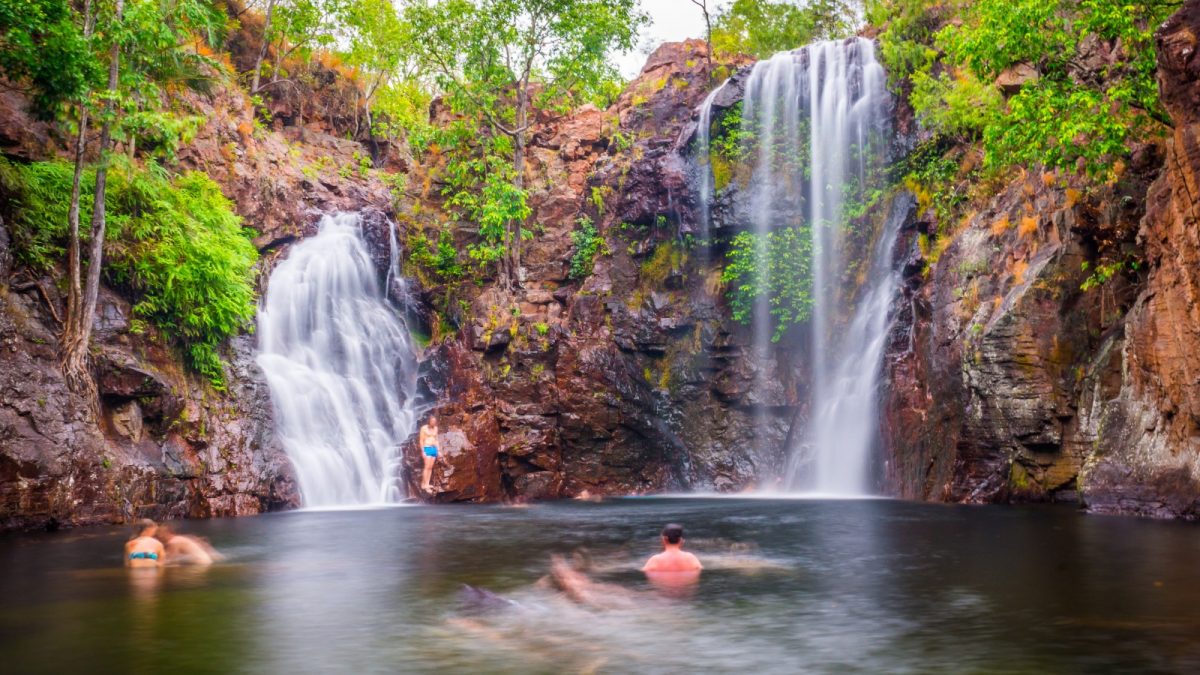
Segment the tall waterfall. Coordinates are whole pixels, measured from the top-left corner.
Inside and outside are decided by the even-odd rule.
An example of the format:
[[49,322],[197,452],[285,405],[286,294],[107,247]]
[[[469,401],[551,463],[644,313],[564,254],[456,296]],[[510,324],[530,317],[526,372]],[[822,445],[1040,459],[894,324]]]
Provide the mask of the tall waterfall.
[[[266,376],[275,408],[279,436],[294,465],[303,502],[310,507],[392,503],[398,501],[399,446],[414,428],[415,358],[408,331],[397,308],[391,305],[366,247],[357,214],[343,213],[322,218],[318,235],[296,245],[272,273],[267,294],[258,319],[259,352],[257,361]],[[394,269],[387,276],[387,284],[403,283]],[[391,240],[393,269],[397,259],[395,239]]]
[[[749,186],[749,220],[760,246],[759,284],[769,287],[771,268],[765,264],[767,234],[785,226],[805,228],[811,244],[811,314],[808,327],[811,399],[808,425],[796,438],[785,476],[789,488],[836,494],[863,494],[870,491],[870,460],[876,447],[878,382],[889,308],[896,282],[889,263],[897,223],[890,223],[874,241],[852,229],[848,207],[861,203],[876,185],[886,136],[889,105],[885,76],[870,40],[824,41],[756,63],[746,82],[743,106],[743,129],[753,134],[752,179]],[[768,296],[760,295],[753,319],[754,349],[765,355],[775,332]]]

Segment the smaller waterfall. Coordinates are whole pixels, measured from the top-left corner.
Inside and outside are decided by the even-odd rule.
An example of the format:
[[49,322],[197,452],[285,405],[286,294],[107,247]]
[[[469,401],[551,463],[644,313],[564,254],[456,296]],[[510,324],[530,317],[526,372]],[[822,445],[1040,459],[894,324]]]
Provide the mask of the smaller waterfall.
[[[397,308],[391,305],[363,240],[358,214],[343,213],[322,218],[318,235],[296,245],[274,271],[258,321],[259,347],[258,362],[265,374],[275,408],[279,436],[295,467],[302,499],[310,507],[393,503],[398,501],[399,446],[415,427],[414,397],[416,376],[415,358],[408,331]],[[404,283],[398,272],[398,253],[393,234],[391,268],[386,281],[389,286]]]
[[700,228],[700,239],[706,241],[710,238],[711,222],[711,207],[714,189],[714,178],[712,168],[710,148],[711,139],[712,109],[714,100],[728,82],[728,79],[707,95],[699,109],[694,154],[697,160],[697,168],[699,172],[697,190],[697,206]]

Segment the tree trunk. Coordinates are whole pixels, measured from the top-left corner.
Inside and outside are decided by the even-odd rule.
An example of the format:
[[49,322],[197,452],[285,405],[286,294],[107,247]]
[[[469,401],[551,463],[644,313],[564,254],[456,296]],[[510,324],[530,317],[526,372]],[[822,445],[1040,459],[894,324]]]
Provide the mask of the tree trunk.
[[259,89],[262,64],[268,51],[269,43],[269,37],[275,0],[269,0],[265,15],[263,31],[260,49],[256,59],[254,73],[250,90],[250,94],[256,94]]
[[[518,189],[524,190],[526,129],[528,114],[528,104],[527,81],[523,80],[517,90],[517,104],[515,126],[517,132],[514,136],[513,168],[515,173],[514,184]],[[523,221],[515,218],[511,224],[509,252],[509,288],[515,288],[521,286],[521,257]]]
[[[81,294],[81,263],[79,229],[81,187],[85,156],[87,128],[89,121],[89,113],[86,97],[79,104],[79,125],[74,150],[74,168],[72,188],[68,214],[68,224],[69,234],[68,257],[69,278],[66,321],[63,325],[63,345],[71,331],[71,323],[78,314]],[[89,40],[93,31],[92,0],[86,0],[84,7],[84,17],[83,34],[85,40]]]
[[[88,351],[92,324],[98,297],[106,225],[105,196],[111,137],[112,117],[115,112],[115,100],[119,83],[120,43],[114,40],[110,48],[107,90],[108,98],[105,104],[105,116],[101,128],[99,143],[100,162],[97,169],[91,223],[91,237],[87,281],[82,300],[82,305],[72,322],[68,316],[67,333],[64,337],[64,373],[69,387],[77,393],[87,395],[94,412],[98,412],[98,395],[88,367]],[[124,0],[116,0],[114,21],[120,23],[123,16]]]
[[64,342],[71,332],[72,322],[78,314],[80,306],[81,286],[81,263],[79,231],[81,188],[86,142],[86,131],[89,118],[86,104],[80,104],[79,126],[74,151],[74,172],[68,216],[69,235],[68,256],[69,278],[66,320],[64,324]]

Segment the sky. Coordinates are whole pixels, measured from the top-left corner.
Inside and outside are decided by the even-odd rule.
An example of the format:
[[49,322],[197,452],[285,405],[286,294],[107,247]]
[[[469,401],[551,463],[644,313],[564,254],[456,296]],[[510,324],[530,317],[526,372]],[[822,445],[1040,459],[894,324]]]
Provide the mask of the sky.
[[[639,73],[650,52],[663,42],[678,41],[691,37],[703,37],[705,31],[702,13],[699,8],[689,0],[641,0],[641,8],[650,16],[650,24],[643,28],[638,48],[628,53],[617,55],[616,60],[621,73],[625,77],[631,79]],[[710,2],[710,6],[722,4]]]

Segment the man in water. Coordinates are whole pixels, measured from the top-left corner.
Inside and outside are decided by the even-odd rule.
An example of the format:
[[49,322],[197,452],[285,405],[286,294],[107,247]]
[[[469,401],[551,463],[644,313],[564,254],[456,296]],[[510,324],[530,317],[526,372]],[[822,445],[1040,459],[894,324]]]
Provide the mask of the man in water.
[[165,545],[165,551],[172,564],[210,565],[223,557],[206,542],[199,538],[186,535],[177,534],[165,525],[157,527],[156,537]]
[[166,556],[164,546],[155,536],[158,526],[152,519],[141,519],[134,524],[134,535],[125,545],[125,565],[132,568],[145,567],[155,567],[164,562]]
[[691,553],[682,550],[683,538],[683,529],[681,525],[675,524],[667,524],[661,533],[663,552],[652,556],[645,564],[642,569],[645,573],[692,573],[697,575],[703,567],[697,557]]
[[419,429],[419,444],[422,448],[424,465],[421,489],[426,492],[432,492],[431,479],[433,468],[438,456],[440,445],[438,438],[439,433],[437,417],[431,414],[426,424]]

